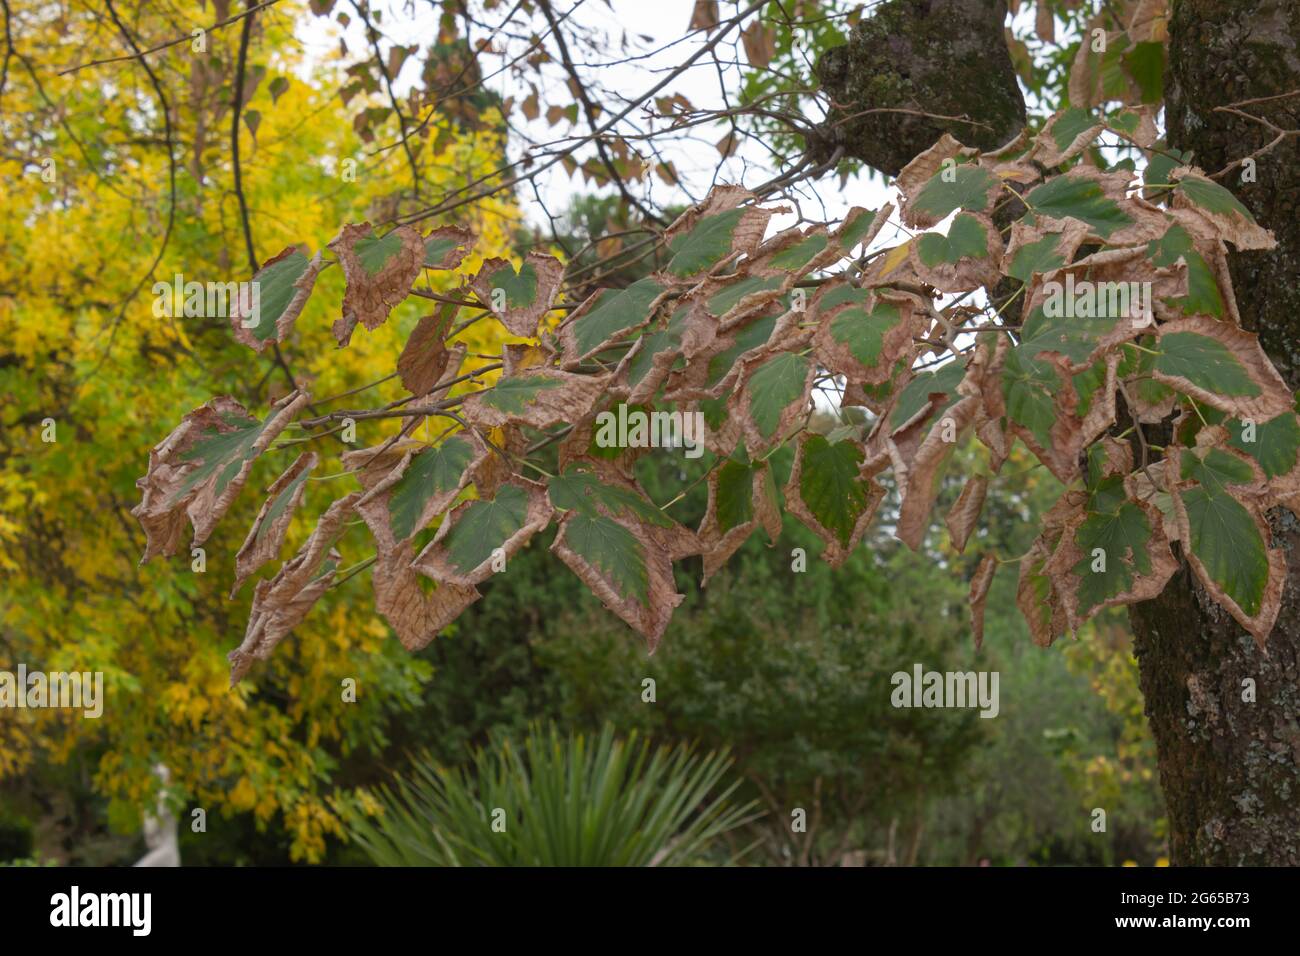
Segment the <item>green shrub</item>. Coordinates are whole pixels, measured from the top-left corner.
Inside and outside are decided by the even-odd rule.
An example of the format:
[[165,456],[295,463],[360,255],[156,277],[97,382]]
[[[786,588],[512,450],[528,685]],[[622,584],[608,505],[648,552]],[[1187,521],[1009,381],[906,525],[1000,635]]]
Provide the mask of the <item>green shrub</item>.
[[730,799],[738,783],[721,786],[732,761],[723,751],[697,755],[689,746],[655,747],[634,733],[625,740],[616,738],[609,724],[598,735],[560,734],[556,728],[533,724],[519,748],[508,738],[494,739],[487,747],[476,749],[467,765],[446,768],[426,759],[415,761],[408,776],[377,792],[378,814],[365,796],[344,803],[344,815],[351,835],[375,863],[382,865],[509,866],[620,866],[681,865],[699,860],[718,837],[754,819],[753,804],[738,805]]

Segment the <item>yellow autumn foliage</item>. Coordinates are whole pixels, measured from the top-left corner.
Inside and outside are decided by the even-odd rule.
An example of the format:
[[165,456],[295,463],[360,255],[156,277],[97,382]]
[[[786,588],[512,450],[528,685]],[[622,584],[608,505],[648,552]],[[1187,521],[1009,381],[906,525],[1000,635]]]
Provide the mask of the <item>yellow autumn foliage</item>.
[[[259,415],[287,389],[288,378],[269,350],[261,355],[235,343],[226,318],[155,316],[153,282],[249,279],[230,151],[230,96],[240,25],[208,33],[204,53],[183,42],[146,58],[168,103],[175,185],[158,93],[138,58],[58,74],[62,70],[127,49],[113,21],[78,6],[11,0],[17,46],[0,99],[6,128],[0,170],[0,668],[103,672],[106,701],[98,721],[56,710],[6,711],[0,721],[0,782],[81,755],[118,828],[129,832],[157,799],[156,764],[170,769],[169,795],[178,808],[205,808],[210,820],[250,813],[262,826],[276,818],[291,834],[294,859],[317,861],[340,826],[327,801],[330,770],[355,750],[383,748],[387,723],[414,703],[431,668],[406,654],[374,612],[364,577],[328,594],[270,663],[232,691],[225,654],[242,639],[252,584],[227,601],[235,554],[260,503],[260,493],[303,447],[286,442],[266,456],[206,548],[201,574],[184,555],[139,567],[144,534],[129,513],[151,447],[211,394],[231,394]],[[262,262],[296,242],[321,250],[345,222],[383,222],[410,184],[408,158],[388,140],[363,145],[351,123],[365,96],[343,103],[338,63],[304,61],[294,34],[307,5],[285,1],[258,15],[248,66],[260,76],[243,109],[257,113],[256,131],[240,129],[243,186],[256,253]],[[319,400],[385,377],[427,302],[409,299],[374,333],[359,328],[349,348],[335,349],[329,330],[342,297],[341,269],[327,269],[283,350],[287,365]],[[412,144],[423,169],[425,195],[440,195],[499,165],[503,147],[500,116],[484,114],[478,129],[444,128],[436,118]],[[117,3],[140,47],[149,47],[213,22],[213,6],[190,1],[166,5]],[[455,221],[477,232],[488,255],[507,248],[521,215],[506,197],[461,209]],[[339,474],[338,444],[319,443],[323,462],[308,487],[306,516],[355,484]],[[471,353],[500,352],[500,331],[484,321],[463,335]],[[474,254],[454,273],[429,273],[429,290],[453,292],[482,260]],[[364,528],[352,527],[339,544],[348,565],[369,556]],[[404,394],[395,379],[366,392],[368,402],[390,401]],[[310,533],[311,517],[297,517],[286,546],[286,556]],[[357,444],[378,441],[396,425],[362,423]],[[359,688],[355,704],[342,700],[346,678]]]

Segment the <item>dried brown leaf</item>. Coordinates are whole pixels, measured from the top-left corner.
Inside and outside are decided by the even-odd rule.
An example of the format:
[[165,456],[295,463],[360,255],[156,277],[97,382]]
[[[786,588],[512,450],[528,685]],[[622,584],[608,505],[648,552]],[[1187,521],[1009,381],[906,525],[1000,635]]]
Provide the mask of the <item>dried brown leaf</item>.
[[[231,666],[231,687],[239,682],[248,672],[256,660],[267,660],[276,646],[298,625],[333,582],[340,557],[332,545],[344,531],[344,523],[351,514],[361,493],[353,493],[332,503],[321,517],[312,533],[296,555],[288,561],[272,579],[257,582],[244,640],[228,656]],[[322,569],[328,559],[332,566]]]
[[970,535],[977,523],[985,501],[989,482],[986,476],[976,475],[965,484],[947,515],[945,522],[954,548],[960,553],[964,550]]
[[410,546],[380,555],[375,565],[372,576],[377,609],[394,630],[403,646],[410,651],[417,651],[426,646],[453,622],[464,610],[481,596],[475,588],[442,583],[431,593],[426,593],[411,562]]
[[[157,555],[171,556],[180,549],[187,520],[193,527],[192,548],[203,544],[244,485],[258,456],[272,443],[310,398],[303,392],[295,392],[275,404],[233,475],[198,456],[186,458],[196,445],[218,433],[226,433],[255,423],[241,404],[226,396],[217,397],[185,416],[176,429],[151,450],[148,472],[135,483],[143,491],[141,503],[132,510],[146,532],[147,542],[142,564]],[[206,466],[213,473],[191,485],[193,473]]]
[[[525,258],[518,272],[507,259],[495,258],[486,260],[469,285],[478,298],[513,335],[531,338],[537,337],[540,320],[551,308],[563,278],[564,266],[555,257],[531,251]],[[523,302],[515,297],[517,274],[530,268],[535,276],[531,300]],[[497,284],[504,281],[511,282],[510,286]]]
[[989,553],[982,557],[971,582],[969,596],[972,632],[976,651],[981,649],[983,641],[986,603],[998,566],[998,561],[994,554]]
[[346,282],[341,318],[334,323],[332,330],[340,346],[347,345],[358,322],[371,331],[385,322],[393,308],[405,300],[423,265],[425,253],[424,241],[414,226],[401,226],[384,236],[384,241],[395,235],[401,244],[373,273],[356,251],[357,242],[374,240],[374,231],[369,221],[361,224],[347,224],[329,244],[342,266]]
[[[278,556],[294,514],[303,502],[306,490],[305,475],[311,472],[319,462],[316,452],[308,452],[299,456],[267,490],[267,496],[244,542],[236,556],[235,580],[230,593],[233,598],[245,580],[264,564]],[[287,491],[289,496],[282,502],[276,500]]]
[[456,306],[446,306],[437,313],[422,317],[408,339],[397,361],[397,370],[404,387],[416,397],[427,395],[437,384],[448,364],[448,352],[444,339],[457,310]]
[[466,420],[486,430],[510,423],[522,424],[539,430],[578,420],[587,415],[605,393],[613,378],[612,373],[594,375],[578,374],[547,368],[511,378],[500,378],[493,389],[467,395],[461,410]]

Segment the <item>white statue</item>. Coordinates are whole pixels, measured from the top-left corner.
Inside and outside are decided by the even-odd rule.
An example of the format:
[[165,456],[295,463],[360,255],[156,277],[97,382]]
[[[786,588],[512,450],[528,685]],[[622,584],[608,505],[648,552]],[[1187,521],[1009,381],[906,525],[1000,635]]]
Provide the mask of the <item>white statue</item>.
[[165,789],[170,776],[166,767],[160,763],[153,769],[165,788],[159,794],[156,814],[146,814],[143,826],[145,841],[150,850],[133,865],[139,867],[180,867],[177,818],[167,807]]

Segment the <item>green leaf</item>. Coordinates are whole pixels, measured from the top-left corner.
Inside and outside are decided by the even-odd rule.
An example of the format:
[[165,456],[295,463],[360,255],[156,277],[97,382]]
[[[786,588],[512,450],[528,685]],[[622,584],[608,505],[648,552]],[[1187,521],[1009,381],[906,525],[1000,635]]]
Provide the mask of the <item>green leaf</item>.
[[1225,314],[1224,304],[1217,281],[1205,260],[1195,248],[1191,236],[1182,226],[1175,224],[1161,238],[1148,243],[1147,254],[1155,265],[1162,267],[1172,266],[1181,258],[1186,261],[1188,272],[1188,296],[1168,300],[1186,314],[1208,314],[1222,319]]
[[1038,214],[1059,219],[1071,216],[1088,224],[1104,239],[1117,230],[1131,224],[1132,220],[1113,199],[1106,197],[1100,184],[1092,179],[1066,174],[1054,178],[1032,190],[1025,198],[1026,203]]
[[1257,222],[1252,214],[1229,190],[1210,180],[1196,175],[1188,174],[1179,179],[1178,189],[1197,206],[1213,213],[1227,215],[1234,213],[1240,216],[1250,223]]
[[1211,448],[1203,458],[1188,451],[1181,455],[1180,476],[1181,480],[1194,480],[1209,490],[1226,492],[1228,485],[1249,484],[1256,478],[1248,463],[1237,458],[1218,448]]
[[863,238],[869,234],[877,214],[870,210],[862,210],[850,220],[845,220],[836,237],[837,245],[846,252],[853,249]]
[[485,404],[508,414],[518,414],[523,412],[526,406],[535,400],[541,392],[548,389],[560,387],[565,383],[561,380],[535,375],[526,375],[499,379],[492,390],[482,395],[481,401]]
[[519,268],[517,272],[512,264],[507,263],[490,274],[487,280],[493,289],[502,289],[505,295],[506,309],[527,310],[536,304],[538,290],[538,275],[532,263],[525,261]]
[[[689,313],[689,307],[681,307],[674,312],[668,323],[666,328],[658,328],[644,334],[639,347],[628,363],[627,378],[629,388],[635,390],[654,366],[656,356],[668,351],[675,352],[680,349],[683,322]],[[683,363],[683,359],[679,356],[675,364]]]
[[830,334],[834,340],[847,346],[855,359],[868,368],[875,366],[880,357],[885,335],[901,321],[901,311],[896,303],[881,299],[869,310],[863,306],[850,307],[836,314],[830,323]]
[[768,360],[754,371],[748,382],[749,406],[750,415],[760,436],[766,440],[773,437],[780,426],[783,414],[788,407],[803,397],[808,374],[811,364],[807,357],[789,353],[782,353]]
[[1075,107],[1071,107],[1064,111],[1052,125],[1051,135],[1059,151],[1065,151],[1073,143],[1076,138],[1099,124],[1099,118],[1090,111]]
[[[789,247],[773,254],[768,264],[773,268],[786,272],[800,270],[826,249],[829,243],[829,237],[823,232],[815,232],[805,237]],[[869,228],[872,217],[868,215],[864,217]]]
[[766,315],[758,318],[738,331],[735,335],[734,343],[724,351],[710,359],[707,370],[706,385],[711,388],[724,378],[741,355],[766,343],[774,330],[777,319],[777,315]]
[[708,299],[706,306],[710,314],[717,316],[723,316],[749,295],[779,289],[783,283],[785,277],[779,276],[762,277],[751,276],[725,286]]
[[299,249],[294,249],[286,255],[283,254],[264,266],[254,277],[258,289],[259,311],[257,324],[248,327],[253,337],[260,341],[276,339],[278,321],[300,290],[294,286],[308,270],[310,263],[308,257]]
[[378,275],[393,258],[400,253],[403,247],[400,235],[395,230],[382,237],[376,237],[372,229],[369,235],[358,239],[353,248],[354,253],[360,261],[366,272],[372,277]]
[[1008,274],[1028,284],[1035,273],[1048,273],[1066,264],[1064,255],[1058,251],[1061,235],[1057,233],[1046,234],[1042,239],[1021,246],[1017,251],[1008,269]]
[[900,393],[890,419],[891,428],[897,429],[908,421],[928,404],[930,394],[941,393],[948,395],[948,400],[938,411],[938,416],[958,400],[957,388],[966,373],[962,362],[952,361],[934,370],[927,370],[916,375]]
[[[1248,616],[1254,617],[1261,609],[1269,575],[1269,564],[1265,544],[1257,523],[1248,510],[1217,483],[1192,487],[1178,492],[1186,514],[1191,537],[1190,548],[1211,578]],[[1184,461],[1194,456],[1184,455]]]
[[1295,468],[1300,450],[1300,422],[1294,412],[1287,412],[1269,421],[1254,426],[1253,442],[1245,440],[1248,433],[1244,423],[1236,418],[1225,423],[1229,433],[1229,445],[1256,460],[1266,476],[1271,479],[1286,475]]
[[988,254],[988,239],[984,227],[975,216],[963,213],[954,218],[947,235],[931,232],[923,233],[918,240],[918,253],[921,260],[928,268],[944,263],[954,264],[965,258],[985,258]]
[[1140,91],[1142,104],[1159,104],[1163,99],[1164,94],[1163,79],[1165,64],[1165,48],[1163,43],[1148,41],[1134,43],[1123,55],[1122,61],[1126,70]]
[[439,445],[429,448],[414,456],[400,480],[392,487],[388,503],[390,522],[394,537],[399,541],[404,540],[420,529],[416,526],[428,501],[436,495],[448,492],[459,487],[463,475],[474,457],[474,449],[467,439],[455,435]]
[[494,550],[503,546],[507,540],[526,525],[528,509],[528,493],[515,485],[505,484],[499,488],[494,499],[474,501],[467,506],[442,542],[448,563],[466,575],[489,560]]
[[632,599],[643,606],[648,606],[649,577],[642,545],[630,531],[604,515],[579,511],[565,521],[565,541],[570,549],[605,578],[621,596]]
[[825,529],[833,534],[843,547],[848,547],[859,518],[872,506],[866,483],[858,477],[864,457],[863,451],[856,443],[847,441],[832,444],[819,434],[808,438],[803,444],[799,488],[801,498],[808,510]]
[[549,480],[548,491],[552,506],[563,511],[575,511],[590,516],[598,515],[597,504],[615,517],[630,516],[661,527],[672,527],[674,522],[657,507],[631,490],[605,483],[597,476],[571,464],[563,473]]
[[1034,309],[1024,324],[1024,335],[1020,347],[1027,358],[1034,358],[1045,352],[1060,353],[1076,366],[1087,359],[1097,347],[1102,338],[1114,330],[1119,317],[1080,318],[1072,317],[1047,318],[1041,306]]
[[602,290],[594,307],[580,315],[572,324],[572,333],[579,357],[587,355],[622,332],[644,324],[650,320],[652,306],[666,289],[652,278],[644,278],[622,290]]
[[1060,378],[1048,361],[1036,361],[1026,354],[1021,345],[1007,350],[1002,379],[1003,395],[1008,416],[1032,434],[1042,448],[1050,448],[1052,444],[1051,431],[1056,419],[1055,395],[1061,386]]
[[241,468],[244,462],[255,456],[254,445],[266,426],[276,416],[273,411],[264,422],[231,414],[223,416],[223,421],[230,427],[229,431],[220,431],[214,427],[204,431],[203,436],[180,458],[187,462],[202,462],[186,478],[170,500],[174,502],[215,475],[217,479],[212,492],[218,497]]
[[[988,207],[990,193],[999,187],[998,181],[991,172],[981,166],[964,164],[942,170],[934,175],[920,191],[911,205],[911,210],[935,221],[942,220],[959,208],[974,211],[982,211]],[[952,180],[945,182],[945,175]]]
[[[1148,547],[1153,532],[1145,512],[1126,498],[1121,475],[1102,479],[1099,489],[1094,490],[1090,503],[1090,513],[1075,533],[1075,542],[1084,556],[1072,569],[1079,580],[1077,595],[1079,610],[1083,614],[1108,600],[1133,589],[1135,575],[1146,575],[1153,571]],[[1104,556],[1104,570],[1094,570],[1094,552],[1100,548]]]
[[716,491],[716,516],[719,528],[723,533],[741,526],[754,519],[753,496],[753,478],[756,469],[769,467],[765,462],[738,461],[734,458],[727,458],[719,468]]
[[1157,142],[1144,173],[1144,182],[1155,184],[1169,184],[1173,170],[1189,164],[1193,154],[1168,147],[1163,140]]
[[667,249],[673,255],[666,268],[667,273],[680,278],[687,278],[708,270],[729,256],[733,251],[734,232],[748,211],[746,208],[736,208],[701,218],[690,231],[672,240]]
[[300,487],[304,485],[311,471],[310,466],[300,471],[277,495],[258,525],[254,541],[261,541],[267,532],[285,511]]
[[1160,354],[1155,360],[1154,369],[1166,375],[1185,379],[1194,385],[1216,394],[1227,396],[1258,396],[1263,390],[1251,377],[1248,371],[1229,348],[1218,340],[1192,332],[1175,332],[1162,335],[1158,343]]

